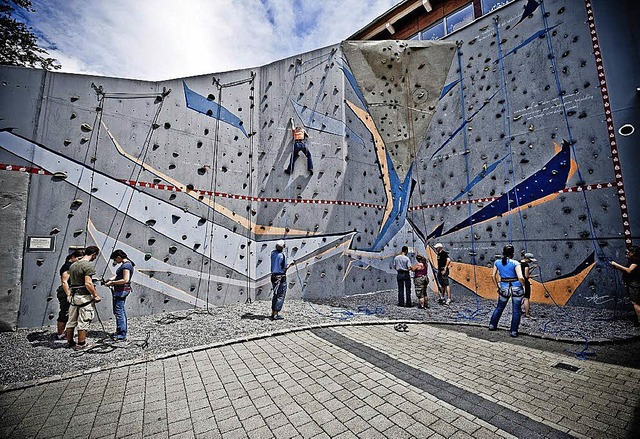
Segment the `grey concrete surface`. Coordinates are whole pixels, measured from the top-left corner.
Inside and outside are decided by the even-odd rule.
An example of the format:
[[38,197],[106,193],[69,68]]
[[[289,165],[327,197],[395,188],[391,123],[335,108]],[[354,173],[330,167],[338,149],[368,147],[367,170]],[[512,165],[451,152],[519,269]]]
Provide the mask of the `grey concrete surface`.
[[[631,437],[638,432],[634,419],[640,400],[640,369],[595,362],[568,360],[564,355],[511,343],[483,340],[438,326],[410,324],[405,332],[396,331],[392,325],[338,327],[300,331],[181,354],[163,359],[109,369],[36,386],[0,393],[0,436],[10,438],[200,437],[301,438],[388,438],[431,437],[437,438],[554,437]],[[560,361],[580,368],[574,373],[554,367]]]

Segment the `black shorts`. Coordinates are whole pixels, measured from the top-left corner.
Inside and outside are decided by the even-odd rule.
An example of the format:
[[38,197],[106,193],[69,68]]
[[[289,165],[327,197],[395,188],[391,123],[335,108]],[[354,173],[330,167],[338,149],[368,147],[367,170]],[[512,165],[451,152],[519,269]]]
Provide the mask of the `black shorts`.
[[443,274],[441,270],[438,270],[437,277],[437,281],[440,286],[444,287],[449,286],[449,270],[446,270],[444,274]]
[[66,294],[60,285],[57,290],[57,298],[59,302],[59,312],[57,320],[59,322],[66,323],[69,318],[69,312],[70,304],[68,301]]
[[524,294],[524,298],[529,299],[530,299],[531,293],[531,285],[527,282],[525,282],[524,289],[525,293]]

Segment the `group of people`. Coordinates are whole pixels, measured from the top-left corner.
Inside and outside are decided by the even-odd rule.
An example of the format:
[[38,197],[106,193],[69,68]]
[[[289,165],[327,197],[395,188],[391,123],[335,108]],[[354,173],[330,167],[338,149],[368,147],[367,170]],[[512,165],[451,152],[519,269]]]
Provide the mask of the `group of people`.
[[[77,350],[86,349],[89,345],[86,339],[89,326],[96,314],[95,304],[102,300],[94,284],[96,272],[94,261],[98,258],[100,252],[97,246],[89,246],[82,250],[75,250],[67,256],[64,264],[60,269],[60,278],[61,284],[58,288],[57,293],[60,309],[57,321],[57,340],[67,340],[67,347]],[[116,331],[113,335],[114,340],[126,341],[127,333],[127,318],[125,304],[126,299],[131,291],[131,280],[134,270],[134,263],[130,261],[123,250],[118,249],[113,252],[110,257],[114,265],[118,265],[115,276],[103,281],[103,284],[111,289],[112,296],[113,312],[116,322]],[[77,342],[74,336],[77,329]]]
[[[513,313],[510,333],[513,337],[517,337],[523,308],[526,317],[530,317],[530,302],[531,288],[530,279],[538,276],[531,273],[535,267],[531,264],[537,261],[531,253],[526,253],[521,261],[514,260],[514,248],[510,245],[503,247],[503,257],[494,264],[492,276],[498,290],[498,303],[491,318],[489,329],[495,330],[510,297],[513,301]],[[398,307],[412,307],[411,294],[411,272],[413,272],[414,283],[419,304],[418,308],[429,308],[427,289],[429,283],[428,272],[429,268],[426,258],[420,254],[416,255],[416,263],[412,265],[408,253],[408,246],[403,246],[400,254],[393,259],[393,267],[397,273],[398,297]],[[438,303],[448,306],[451,302],[451,289],[449,277],[451,260],[442,243],[437,243],[433,246],[436,253],[437,265],[435,278],[438,289]]]
[[[57,321],[57,339],[68,341],[66,346],[84,350],[87,346],[86,337],[88,328],[96,313],[95,304],[102,300],[97,291],[94,282],[96,271],[93,263],[99,255],[99,249],[93,245],[83,250],[76,250],[68,255],[60,271],[61,284],[57,291],[60,309]],[[492,274],[498,293],[498,302],[489,322],[489,330],[495,330],[510,298],[513,307],[510,331],[511,337],[517,337],[523,310],[525,317],[530,317],[531,278],[538,277],[533,272],[537,261],[532,253],[525,253],[521,261],[514,260],[515,248],[511,245],[505,245],[500,259],[494,262]],[[408,256],[409,250],[407,246],[403,246],[400,254],[393,259],[393,268],[397,271],[398,307],[412,307],[411,282],[412,271],[419,308],[429,308],[427,289],[429,282],[427,258],[416,254],[416,263],[412,264]],[[135,264],[129,260],[125,252],[118,249],[109,256],[114,265],[118,265],[115,276],[102,283],[111,289],[114,315],[116,322],[116,331],[113,337],[117,340],[127,340],[127,316],[125,306],[126,299],[131,291],[131,282]],[[279,240],[271,254],[271,283],[272,287],[271,320],[283,320],[281,313],[287,290],[287,270],[295,263],[286,261],[285,240]],[[640,324],[640,246],[630,246],[626,252],[628,261],[626,266],[611,260],[611,265],[624,273],[624,280],[637,317],[636,325]],[[437,272],[435,277],[438,288],[438,303],[445,305],[451,304],[451,289],[449,279],[451,259],[440,242],[434,245],[437,259]],[[74,333],[77,328],[77,341],[74,340]]]
[[[424,309],[429,308],[427,289],[429,283],[427,259],[421,255],[416,255],[416,263],[412,264],[408,254],[409,251],[407,246],[403,246],[400,254],[393,259],[392,268],[396,270],[397,274],[398,296],[398,307],[412,307],[411,290],[411,272],[413,272],[414,283],[419,304],[419,308]],[[443,244],[437,242],[434,246],[437,257],[437,272],[435,277],[438,289],[438,303],[448,305],[451,303],[451,291],[449,279],[449,273],[451,261],[448,252],[445,251]]]

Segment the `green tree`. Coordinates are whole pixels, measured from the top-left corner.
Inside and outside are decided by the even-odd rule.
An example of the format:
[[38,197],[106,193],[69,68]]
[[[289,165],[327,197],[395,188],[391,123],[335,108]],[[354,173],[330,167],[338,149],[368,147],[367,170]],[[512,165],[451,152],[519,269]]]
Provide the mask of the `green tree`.
[[0,64],[7,65],[41,68],[47,70],[56,69],[60,69],[61,65],[53,58],[49,57],[47,51],[38,46],[36,37],[32,31],[32,28],[17,20],[14,15],[19,10],[23,10],[27,12],[34,12],[32,5],[31,0],[0,0]]

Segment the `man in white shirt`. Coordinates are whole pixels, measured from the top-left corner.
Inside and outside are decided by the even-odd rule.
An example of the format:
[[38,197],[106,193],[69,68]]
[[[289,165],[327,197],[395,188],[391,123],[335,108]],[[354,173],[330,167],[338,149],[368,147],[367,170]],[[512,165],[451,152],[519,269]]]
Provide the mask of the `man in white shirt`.
[[407,255],[408,253],[408,246],[403,246],[400,254],[395,257],[393,263],[393,267],[397,272],[398,296],[398,306],[403,307],[412,307],[411,298],[411,282],[410,273],[411,261]]

